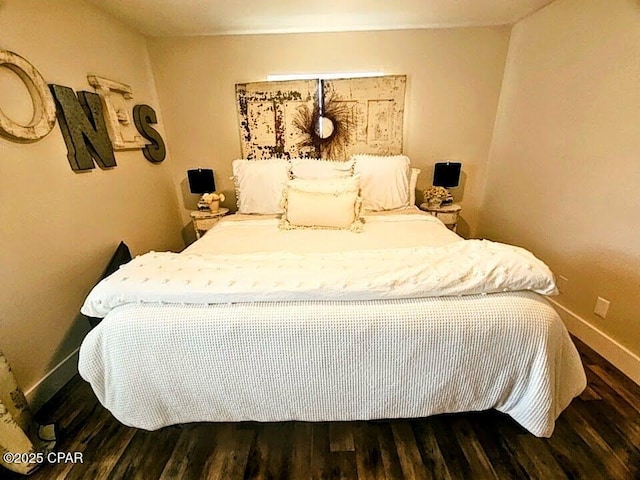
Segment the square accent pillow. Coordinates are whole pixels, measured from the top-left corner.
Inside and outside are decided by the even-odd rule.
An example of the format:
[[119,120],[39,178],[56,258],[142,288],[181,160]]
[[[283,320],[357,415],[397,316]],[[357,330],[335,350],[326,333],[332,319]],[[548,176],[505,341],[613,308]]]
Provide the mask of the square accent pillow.
[[300,179],[340,178],[345,177],[349,177],[353,175],[353,161],[339,161],[318,159],[300,158],[294,158],[290,160],[291,166],[291,173],[293,178]]
[[360,219],[361,201],[359,194],[359,177],[347,177],[335,179],[296,179],[289,181],[283,195],[282,203],[284,211],[279,227],[283,229],[307,228],[320,229],[343,229],[359,232],[362,228],[362,220]]
[[235,185],[238,213],[249,214],[275,214],[282,213],[281,201],[283,192],[289,179],[289,162],[284,159],[250,160],[239,159],[232,162],[233,178]]
[[361,195],[364,209],[368,211],[380,211],[397,209],[408,206],[410,201],[410,161],[408,157],[403,155],[387,156],[357,154],[352,156],[354,163],[354,174],[360,176]]

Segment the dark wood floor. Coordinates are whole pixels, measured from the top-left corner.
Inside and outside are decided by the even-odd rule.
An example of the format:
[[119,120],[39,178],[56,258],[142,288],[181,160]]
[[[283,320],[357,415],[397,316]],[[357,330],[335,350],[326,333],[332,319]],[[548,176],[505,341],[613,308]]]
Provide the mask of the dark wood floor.
[[[539,439],[525,431],[509,418],[496,412],[444,415],[412,420],[338,423],[309,423],[293,422],[273,424],[244,423],[196,424],[150,432],[124,427],[98,404],[88,384],[76,377],[38,413],[40,421],[56,421],[59,429],[59,451],[84,451],[84,463],[47,465],[33,475],[32,479],[211,479],[310,479],[331,478],[376,479],[464,479],[477,478],[520,479],[640,479],[640,388],[581,342],[576,341],[586,367],[589,385],[585,392],[562,414],[550,439]],[[20,478],[0,469],[0,478]]]

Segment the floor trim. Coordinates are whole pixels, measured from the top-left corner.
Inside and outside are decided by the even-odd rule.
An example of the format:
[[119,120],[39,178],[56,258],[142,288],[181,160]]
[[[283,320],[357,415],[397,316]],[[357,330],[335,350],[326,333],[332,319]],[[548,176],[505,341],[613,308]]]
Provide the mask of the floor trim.
[[583,318],[551,298],[547,298],[555,307],[566,326],[569,331],[592,348],[637,384],[640,385],[640,357],[623,345],[619,343],[614,339],[591,324]]
[[79,348],[77,348],[60,362],[35,384],[25,392],[25,396],[32,412],[35,412],[66,384],[72,377],[78,373],[78,362]]

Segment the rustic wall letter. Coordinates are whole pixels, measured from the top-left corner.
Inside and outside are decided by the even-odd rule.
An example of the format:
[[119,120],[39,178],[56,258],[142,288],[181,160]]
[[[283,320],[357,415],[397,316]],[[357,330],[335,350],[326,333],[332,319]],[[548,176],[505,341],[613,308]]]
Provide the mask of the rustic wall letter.
[[50,86],[57,105],[57,115],[61,130],[67,147],[69,164],[74,171],[89,170],[95,167],[93,160],[102,168],[116,167],[116,161],[105,123],[99,96],[89,92],[78,92],[78,97],[70,88],[57,85]]
[[145,146],[142,151],[146,159],[153,163],[160,163],[166,158],[166,150],[164,142],[160,134],[149,125],[158,123],[155,111],[148,105],[141,104],[134,107],[133,112],[135,126],[144,137],[151,142],[151,145]]
[[89,75],[87,78],[89,84],[96,89],[97,94],[100,96],[108,132],[114,150],[120,150],[141,149],[146,146],[146,142],[139,135],[131,121],[130,113],[130,107],[127,105],[133,97],[133,93],[130,86],[111,80],[93,75]]
[[11,120],[0,110],[0,135],[17,142],[34,142],[46,136],[54,128],[56,117],[54,101],[44,79],[34,66],[25,59],[14,52],[0,50],[0,66],[11,70],[20,78],[27,88],[33,104],[33,118],[27,125],[21,125]]

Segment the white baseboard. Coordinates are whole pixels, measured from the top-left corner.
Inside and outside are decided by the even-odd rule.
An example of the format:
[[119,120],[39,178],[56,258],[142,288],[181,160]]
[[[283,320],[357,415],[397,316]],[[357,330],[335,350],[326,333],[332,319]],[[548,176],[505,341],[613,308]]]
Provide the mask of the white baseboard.
[[574,335],[598,353],[636,383],[640,386],[640,356],[639,356],[588,322],[583,318],[573,312],[553,299],[546,297],[555,307],[570,333]]
[[72,377],[78,373],[77,365],[78,361],[79,348],[77,348],[50,371],[34,385],[25,392],[25,396],[29,404],[31,411],[35,413],[39,409],[61,389]]

